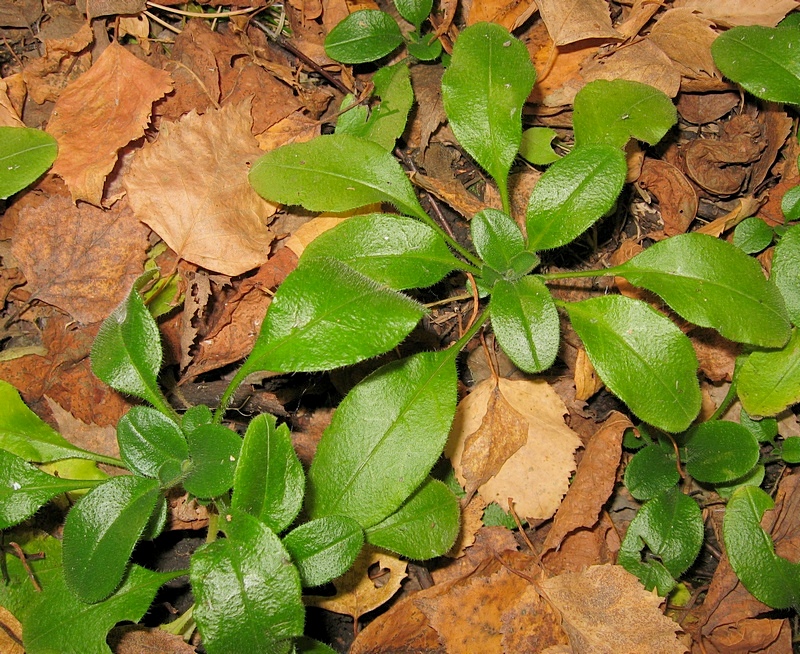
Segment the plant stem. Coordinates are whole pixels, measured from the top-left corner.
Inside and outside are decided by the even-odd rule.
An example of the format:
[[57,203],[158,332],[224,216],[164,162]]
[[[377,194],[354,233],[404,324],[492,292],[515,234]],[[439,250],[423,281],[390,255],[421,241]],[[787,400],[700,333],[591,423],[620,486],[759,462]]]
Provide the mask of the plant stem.
[[725,397],[708,421],[712,421],[719,420],[725,413],[736,398],[737,390],[737,386],[735,381],[732,381]]
[[546,281],[552,280],[577,278],[598,277],[616,275],[620,267],[618,266],[610,268],[593,270],[574,271],[555,273],[547,273],[536,275]]

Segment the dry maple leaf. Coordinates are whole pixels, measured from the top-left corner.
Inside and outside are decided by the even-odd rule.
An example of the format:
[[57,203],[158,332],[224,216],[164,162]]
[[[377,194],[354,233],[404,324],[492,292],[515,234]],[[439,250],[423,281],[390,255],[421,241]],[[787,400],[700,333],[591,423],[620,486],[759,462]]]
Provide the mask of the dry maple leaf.
[[126,295],[133,282],[141,273],[146,251],[148,230],[134,216],[127,203],[117,203],[108,212],[84,203],[77,207],[65,196],[51,195],[43,204],[21,210],[12,241],[12,251],[25,275],[33,297],[62,309],[84,324],[100,321],[106,317]]
[[[494,476],[479,487],[478,491],[487,502],[495,501],[505,508],[509,497],[513,498],[515,508],[519,515],[531,518],[547,519],[554,514],[569,486],[569,478],[575,469],[574,452],[581,444],[581,438],[564,423],[563,417],[567,410],[562,400],[545,381],[509,380],[501,378],[496,384],[505,401],[527,422],[527,438],[525,444],[511,454]],[[491,379],[480,383],[459,405],[445,452],[452,462],[460,483],[465,486],[464,467],[468,462],[464,460],[465,444],[468,436],[478,430],[484,420],[496,383]]]
[[563,628],[569,635],[572,651],[578,654],[682,654],[687,650],[677,639],[676,632],[680,631],[679,625],[658,610],[662,598],[645,590],[637,578],[617,565],[590,566],[581,573],[567,573],[545,580],[542,585],[550,602],[561,614]]
[[172,89],[170,75],[143,62],[116,43],[112,43],[86,73],[67,86],[57,101],[48,124],[48,132],[58,140],[59,152],[52,171],[63,178],[70,190],[74,201],[84,200],[98,206],[101,202],[105,180],[116,163],[118,151],[133,140],[142,136],[148,124],[153,103]]
[[192,111],[176,123],[162,123],[158,141],[145,146],[136,157],[124,182],[131,203],[138,218],[149,225],[181,258],[213,271],[232,276],[239,275],[260,265],[268,259],[273,234],[266,226],[276,207],[262,199],[249,184],[247,175],[250,166],[259,153],[257,144],[251,133],[250,101],[229,105],[201,116]]
[[[407,563],[390,554],[365,546],[350,569],[342,576],[332,581],[337,591],[333,597],[309,595],[303,597],[305,604],[348,615],[356,621],[364,614],[380,606],[390,599],[399,589],[402,581],[406,576]],[[386,569],[390,572],[387,580],[379,586],[370,578],[369,570],[376,565],[382,570]]]

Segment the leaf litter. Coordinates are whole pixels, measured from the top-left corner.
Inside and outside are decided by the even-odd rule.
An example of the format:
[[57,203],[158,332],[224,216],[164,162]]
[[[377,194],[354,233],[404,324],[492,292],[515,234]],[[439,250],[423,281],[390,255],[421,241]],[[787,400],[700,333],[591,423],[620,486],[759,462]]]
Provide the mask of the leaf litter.
[[[222,22],[181,18],[149,3],[109,1],[92,24],[70,3],[27,1],[0,10],[0,21],[8,51],[0,92],[0,123],[44,127],[60,141],[56,165],[36,186],[5,204],[0,225],[4,310],[0,378],[18,387],[29,406],[77,444],[114,455],[113,427],[131,404],[97,381],[88,367],[88,352],[99,322],[114,308],[146,263],[178,276],[170,314],[161,327],[176,368],[170,398],[179,408],[248,352],[274,289],[297,263],[289,241],[301,249],[308,239],[301,227],[311,216],[293,216],[259,198],[246,183],[248,165],[263,151],[312,138],[333,123],[343,92],[328,81],[363,90],[371,76],[328,60],[322,45],[326,33],[350,12],[387,5],[327,0],[287,3],[280,18],[291,27],[290,50],[281,49],[257,21],[238,16]],[[708,556],[688,584],[693,600],[684,606],[666,606],[614,562],[634,505],[618,482],[623,435],[630,425],[579,352],[547,381],[532,380],[512,369],[464,387],[447,452],[471,502],[464,501],[461,546],[424,576],[382,553],[368,553],[328,597],[308,598],[309,603],[352,616],[354,628],[367,623],[348,651],[493,652],[790,652],[791,622],[753,599],[736,579],[722,551],[718,565]],[[569,144],[572,102],[580,87],[595,79],[632,79],[655,86],[677,100],[681,131],[664,151],[645,151],[634,171],[636,194],[628,200],[631,220],[595,256],[618,264],[636,253],[627,247],[696,229],[719,236],[753,214],[773,225],[783,223],[780,198],[800,180],[790,118],[783,110],[743,100],[714,67],[708,47],[723,26],[776,24],[798,6],[794,0],[676,0],[663,7],[647,1],[440,2],[434,17],[447,50],[463,13],[468,24],[488,19],[515,30],[527,45],[539,77],[525,112],[531,124],[551,127]],[[444,120],[439,89],[441,66],[425,64],[410,69],[418,107],[405,134],[406,151],[418,165],[417,185],[437,200],[456,227],[479,206],[497,204],[497,195],[457,146]],[[306,461],[331,412],[322,399],[344,392],[354,381],[341,374],[328,386],[315,379],[254,380],[240,409],[267,393],[294,425]],[[797,473],[776,481],[777,501],[762,523],[782,556],[797,561]],[[728,341],[692,331],[711,413],[729,381],[737,351]],[[179,643],[137,628],[135,636],[117,632],[115,651],[178,651]],[[428,344],[438,347],[458,333],[461,307],[432,309]],[[484,525],[492,502],[507,510],[510,502],[526,531]],[[205,520],[176,499],[169,513],[173,529],[203,528]],[[136,39],[108,40],[117,18],[134,14],[136,23],[118,23]],[[4,618],[3,647],[15,652],[13,617]],[[444,149],[453,154],[443,165],[427,155]],[[720,516],[709,510],[708,529],[720,532]],[[27,28],[41,20],[38,50]],[[169,258],[154,254],[158,241],[170,248]],[[579,287],[573,299],[591,296],[592,287]],[[338,637],[338,649],[346,652],[352,638]],[[782,430],[796,429],[797,421],[784,418]]]

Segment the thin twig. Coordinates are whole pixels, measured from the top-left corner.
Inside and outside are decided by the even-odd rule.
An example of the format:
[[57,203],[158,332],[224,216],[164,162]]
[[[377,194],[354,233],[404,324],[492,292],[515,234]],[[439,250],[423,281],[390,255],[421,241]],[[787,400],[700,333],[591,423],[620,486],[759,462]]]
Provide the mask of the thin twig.
[[28,563],[26,555],[19,545],[15,541],[10,541],[9,544],[14,550],[17,556],[20,560],[36,592],[41,592],[41,587],[35,577]]
[[264,9],[263,7],[251,7],[243,9],[223,12],[219,11],[211,14],[200,12],[195,12],[182,10],[162,5],[148,0],[146,3],[148,7],[157,9],[182,16],[202,18],[216,20],[216,19],[248,14]]

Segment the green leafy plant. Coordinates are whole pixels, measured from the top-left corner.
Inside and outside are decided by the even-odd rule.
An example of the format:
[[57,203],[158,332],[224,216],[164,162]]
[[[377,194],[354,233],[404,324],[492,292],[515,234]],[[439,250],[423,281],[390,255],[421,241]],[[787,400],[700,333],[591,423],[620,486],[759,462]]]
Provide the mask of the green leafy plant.
[[58,149],[55,139],[45,132],[31,128],[0,126],[0,171],[0,199],[5,199],[29,186],[48,170],[55,160]]

